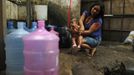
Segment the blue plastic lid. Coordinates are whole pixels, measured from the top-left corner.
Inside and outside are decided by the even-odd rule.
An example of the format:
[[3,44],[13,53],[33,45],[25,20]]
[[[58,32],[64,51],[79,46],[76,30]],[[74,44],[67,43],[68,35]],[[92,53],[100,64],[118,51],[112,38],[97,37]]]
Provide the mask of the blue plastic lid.
[[7,26],[8,29],[13,29],[14,28],[13,23],[14,25],[13,21],[8,21]]

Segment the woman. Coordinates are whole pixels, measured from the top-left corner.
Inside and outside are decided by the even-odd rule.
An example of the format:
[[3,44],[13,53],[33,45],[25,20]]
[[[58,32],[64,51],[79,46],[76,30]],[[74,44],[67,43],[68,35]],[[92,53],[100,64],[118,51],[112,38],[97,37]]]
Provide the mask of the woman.
[[103,7],[98,3],[95,4],[93,4],[89,10],[90,11],[84,11],[81,17],[80,18],[79,22],[80,26],[80,31],[78,31],[81,36],[82,36],[81,39],[81,48],[84,48],[89,49],[88,56],[91,52],[91,54],[93,57],[96,51],[96,48],[95,48],[99,43],[100,45],[101,39],[101,33],[102,21],[103,11]]

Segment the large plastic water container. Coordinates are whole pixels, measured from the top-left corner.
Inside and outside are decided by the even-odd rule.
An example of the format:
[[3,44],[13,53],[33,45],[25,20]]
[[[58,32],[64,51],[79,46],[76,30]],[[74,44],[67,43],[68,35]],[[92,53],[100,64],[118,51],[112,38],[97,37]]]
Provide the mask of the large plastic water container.
[[24,45],[22,39],[22,37],[30,33],[24,30],[24,22],[18,22],[17,24],[18,28],[19,29],[17,29],[13,32],[7,35],[6,35],[5,39],[5,43],[6,57],[6,65],[7,63],[6,72],[7,74],[5,75],[23,75],[24,71],[23,73],[24,60],[23,51]]
[[23,75],[59,75],[58,73],[58,69],[59,65],[58,67],[59,57],[59,49],[58,45],[59,39],[56,35],[49,32],[44,28],[45,23],[44,22],[46,21],[41,20],[39,21],[38,22],[38,27],[36,31],[31,33],[23,38],[24,42],[24,60],[25,58],[24,70],[25,74]]
[[29,28],[29,32],[32,32],[36,30],[37,28],[37,22],[33,21],[35,22],[32,22],[32,25],[30,29]]
[[8,21],[7,24],[7,34],[8,34],[14,31],[15,30],[14,26],[14,22],[12,21]]

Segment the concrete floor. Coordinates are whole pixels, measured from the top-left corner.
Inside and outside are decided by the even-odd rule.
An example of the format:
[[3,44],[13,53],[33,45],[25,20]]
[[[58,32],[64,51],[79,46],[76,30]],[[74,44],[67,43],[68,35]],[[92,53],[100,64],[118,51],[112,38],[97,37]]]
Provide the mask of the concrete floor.
[[[97,51],[94,57],[87,56],[86,53],[87,52],[76,52],[74,51],[78,50],[74,48],[64,49],[60,49],[60,61],[59,65],[60,63],[60,68],[59,72],[60,74],[58,75],[104,75],[104,67],[107,66],[109,67],[114,64],[118,62],[123,62],[125,64],[126,68],[133,68],[134,66],[134,52],[132,51],[132,47],[129,45],[123,45],[117,42],[104,42],[99,46],[97,47]],[[4,71],[0,73],[0,75],[5,75],[5,72]],[[75,52],[76,53],[71,54],[68,52],[73,51]],[[130,73],[129,75],[131,75]]]
[[[134,66],[134,53],[132,49],[132,46],[130,45],[122,45],[121,43],[117,42],[102,42],[100,46],[98,48],[97,46],[97,51],[94,57],[87,56],[85,52],[80,52],[73,54],[68,54],[69,50],[73,50],[73,51],[77,50],[72,48],[68,49],[61,49],[60,59],[61,63],[60,61],[61,70],[60,71],[60,75],[104,75],[104,67],[109,67],[109,68],[111,67],[112,68],[114,64],[117,64],[123,62],[125,66],[128,70],[128,68],[133,68]],[[128,75],[134,75],[132,74],[125,74]]]

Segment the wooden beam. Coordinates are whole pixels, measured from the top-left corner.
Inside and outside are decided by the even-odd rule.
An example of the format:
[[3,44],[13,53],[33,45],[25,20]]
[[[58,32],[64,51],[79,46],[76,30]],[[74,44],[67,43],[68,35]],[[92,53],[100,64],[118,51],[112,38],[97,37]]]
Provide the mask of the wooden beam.
[[6,7],[6,2],[5,1],[7,0],[0,0],[0,71],[3,70],[5,70],[6,67],[5,62],[5,56],[4,43],[4,36],[5,32],[4,29],[6,25],[6,14],[5,16],[6,12],[5,14],[6,10],[5,11]]
[[18,5],[18,3],[16,1],[12,0],[7,0],[13,3]]
[[28,28],[30,26],[31,22],[31,7],[32,9],[31,4],[31,0],[27,0],[27,4],[26,8],[27,12],[27,22]]
[[26,6],[26,2],[28,1],[18,2],[15,0],[7,0],[19,6]]

